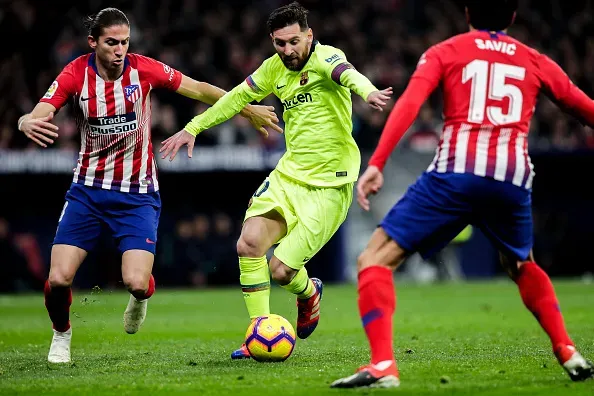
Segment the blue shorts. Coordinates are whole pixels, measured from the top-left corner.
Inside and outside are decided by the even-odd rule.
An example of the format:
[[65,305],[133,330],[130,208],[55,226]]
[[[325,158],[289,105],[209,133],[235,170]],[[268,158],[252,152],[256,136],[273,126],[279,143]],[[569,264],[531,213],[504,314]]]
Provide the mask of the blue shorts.
[[154,254],[157,238],[157,231],[161,207],[161,202],[159,192],[148,193],[144,194],[127,193],[86,186],[73,183],[66,195],[66,201],[60,216],[55,238],[53,243],[71,245],[89,251],[94,248],[99,238],[102,229],[106,228],[115,240],[118,250],[122,253],[128,250],[137,249],[149,251]]
[[527,259],[533,244],[533,228],[531,208],[531,191],[511,184],[471,174],[464,174],[425,172],[407,191],[404,195],[388,213],[380,224],[387,234],[409,253],[418,252],[425,258],[429,258],[443,248],[469,224],[479,227],[501,252],[522,261]]

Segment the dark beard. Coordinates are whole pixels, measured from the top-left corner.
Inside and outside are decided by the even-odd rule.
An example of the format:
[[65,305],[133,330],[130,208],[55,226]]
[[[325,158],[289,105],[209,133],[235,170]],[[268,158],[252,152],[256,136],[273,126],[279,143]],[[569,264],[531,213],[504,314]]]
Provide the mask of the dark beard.
[[299,60],[297,64],[292,63],[291,60],[287,61],[285,61],[285,59],[281,59],[286,68],[292,71],[298,71],[302,69],[305,63],[304,60]]

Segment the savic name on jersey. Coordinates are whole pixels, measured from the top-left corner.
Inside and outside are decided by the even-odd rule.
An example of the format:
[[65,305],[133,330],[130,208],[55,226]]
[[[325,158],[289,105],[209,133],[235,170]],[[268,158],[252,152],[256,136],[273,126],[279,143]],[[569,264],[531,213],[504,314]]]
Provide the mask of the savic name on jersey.
[[107,134],[116,134],[134,131],[138,128],[136,114],[133,112],[128,114],[103,117],[89,117],[88,119],[90,130],[93,133],[106,135]]
[[493,40],[485,40],[476,38],[475,41],[477,48],[481,50],[489,50],[503,53],[509,55],[515,55],[517,49],[515,43],[509,43],[501,41]]

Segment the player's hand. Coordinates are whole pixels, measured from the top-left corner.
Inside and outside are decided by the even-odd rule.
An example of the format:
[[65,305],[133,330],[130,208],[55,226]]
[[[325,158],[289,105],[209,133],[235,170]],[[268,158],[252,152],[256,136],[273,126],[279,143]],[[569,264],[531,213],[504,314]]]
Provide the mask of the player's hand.
[[370,204],[368,196],[379,192],[383,185],[384,178],[382,172],[375,166],[370,165],[359,179],[356,187],[358,204],[366,211],[370,211]]
[[261,133],[264,137],[268,137],[269,134],[267,128],[271,128],[279,133],[283,133],[283,129],[278,124],[279,120],[272,106],[248,105],[244,109],[240,114],[247,119],[253,127]]
[[47,147],[47,144],[53,144],[55,138],[59,136],[57,132],[59,127],[51,123],[51,121],[55,115],[52,111],[48,116],[41,118],[29,118],[24,120],[19,128],[26,136],[37,144],[43,147]]
[[158,152],[163,153],[161,158],[164,159],[168,156],[170,156],[169,160],[172,161],[175,157],[178,151],[182,146],[187,145],[187,152],[188,158],[192,158],[192,153],[194,146],[195,136],[191,134],[184,129],[175,134],[171,136],[162,142],[162,146]]
[[375,91],[370,93],[367,98],[367,103],[374,109],[379,111],[383,111],[383,107],[385,106],[387,102],[390,98],[393,92],[391,87],[386,88],[380,91]]

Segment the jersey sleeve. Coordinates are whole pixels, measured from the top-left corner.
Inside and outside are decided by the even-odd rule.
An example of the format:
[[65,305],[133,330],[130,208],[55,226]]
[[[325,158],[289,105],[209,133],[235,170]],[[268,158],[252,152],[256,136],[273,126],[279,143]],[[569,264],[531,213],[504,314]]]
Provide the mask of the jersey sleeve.
[[375,166],[382,171],[392,152],[416,118],[422,105],[437,87],[442,79],[443,69],[439,54],[439,47],[434,46],[425,52],[421,57],[405,91],[396,103],[389,116],[383,130],[377,147],[369,161],[369,165]]
[[383,130],[377,147],[369,161],[369,165],[375,166],[382,171],[392,152],[416,118],[422,105],[433,91],[436,87],[427,80],[418,78],[416,79],[411,79],[403,95],[399,98],[391,112],[385,125]]
[[541,54],[536,64],[539,71],[539,77],[542,83],[542,88],[545,94],[555,102],[565,111],[576,117],[581,122],[591,127],[594,127],[594,101],[585,94],[581,89],[574,85],[570,79],[560,66],[547,56]]
[[74,70],[75,70],[73,62],[71,62],[63,69],[50,86],[44,95],[40,100],[40,102],[49,103],[59,110],[68,100],[68,99],[76,94],[76,83]]
[[251,98],[259,102],[271,93],[273,85],[272,81],[276,81],[281,76],[276,76],[276,74],[271,66],[272,60],[269,58],[255,71],[247,77],[242,84],[248,87],[250,92],[247,92]]
[[347,61],[346,56],[342,50],[332,47],[325,47],[322,54],[323,60],[319,63],[322,74],[327,78],[332,80],[338,84],[347,87],[365,100],[370,93],[379,90],[365,76],[356,70],[352,64]]
[[166,64],[151,58],[143,56],[138,56],[139,69],[142,71],[144,77],[148,80],[152,87],[157,88],[164,88],[175,92],[180,86],[182,77],[182,73]]
[[322,73],[326,78],[331,79],[340,85],[340,77],[343,72],[349,69],[354,69],[354,67],[347,61],[346,56],[343,51],[337,48],[326,46],[319,48],[323,59],[320,63],[319,67]]
[[269,65],[266,61],[264,64],[237,86],[220,98],[213,106],[209,108],[203,113],[193,118],[184,128],[188,132],[195,136],[201,132],[225,121],[231,118],[242,110],[246,105],[255,100],[260,101],[271,93],[272,88]]
[[443,74],[443,66],[441,58],[442,54],[439,46],[437,45],[430,48],[424,53],[423,53],[418,62],[415,70],[410,80],[421,78],[427,80],[431,86],[436,88],[441,81]]

